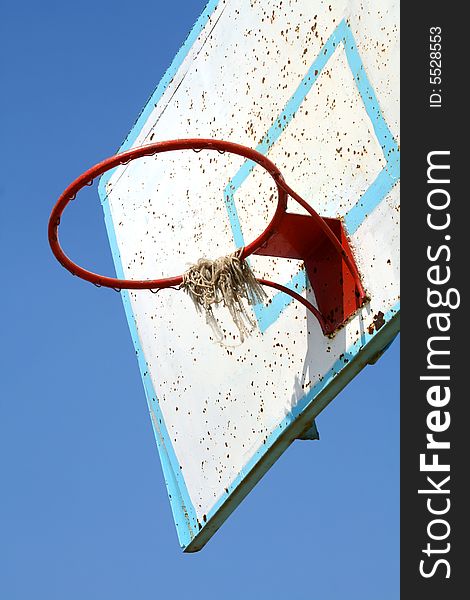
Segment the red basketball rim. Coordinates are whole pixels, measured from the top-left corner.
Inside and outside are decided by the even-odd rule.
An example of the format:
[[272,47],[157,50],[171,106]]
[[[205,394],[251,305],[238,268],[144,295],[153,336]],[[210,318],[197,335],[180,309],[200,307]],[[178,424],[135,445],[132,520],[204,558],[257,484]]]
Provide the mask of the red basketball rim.
[[233,153],[244,157],[262,166],[272,177],[276,185],[278,193],[278,200],[274,215],[267,227],[256,239],[244,247],[241,258],[246,258],[252,254],[269,239],[286,210],[288,193],[282,186],[283,180],[282,174],[273,162],[257,151],[236,143],[226,141],[210,139],[181,139],[154,143],[136,148],[110,157],[90,168],[69,185],[60,196],[50,215],[48,230],[49,243],[56,258],[63,266],[73,274],[96,285],[116,289],[161,289],[180,285],[183,280],[183,275],[150,280],[142,280],[122,279],[100,275],[78,265],[67,256],[61,246],[59,240],[58,229],[62,215],[66,207],[76,196],[79,191],[87,185],[91,185],[94,179],[106,172],[120,165],[124,165],[139,158],[165,152],[180,150],[209,150]]

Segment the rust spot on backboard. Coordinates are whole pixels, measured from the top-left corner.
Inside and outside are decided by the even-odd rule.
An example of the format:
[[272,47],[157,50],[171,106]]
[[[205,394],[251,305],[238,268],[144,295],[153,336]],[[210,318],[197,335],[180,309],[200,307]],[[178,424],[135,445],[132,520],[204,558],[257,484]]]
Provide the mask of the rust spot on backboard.
[[377,331],[382,328],[385,323],[384,313],[380,310],[373,318],[373,322],[369,325],[368,330],[368,332],[371,336],[374,332],[374,330]]

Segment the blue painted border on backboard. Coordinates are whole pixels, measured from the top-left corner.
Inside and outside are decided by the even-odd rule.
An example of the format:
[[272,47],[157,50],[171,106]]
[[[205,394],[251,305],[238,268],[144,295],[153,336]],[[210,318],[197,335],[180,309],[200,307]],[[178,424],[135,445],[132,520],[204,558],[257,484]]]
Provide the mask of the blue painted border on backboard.
[[239,474],[226,489],[223,495],[206,515],[207,522],[204,528],[185,551],[193,552],[202,548],[241,501],[287,448],[337,395],[361,370],[391,345],[399,331],[400,315],[400,302],[384,315],[385,325],[377,332],[370,334],[364,331],[360,339],[345,352],[341,359],[337,360],[322,380],[315,385],[307,394],[300,399],[293,409],[273,431],[267,438],[262,446],[255,452]]
[[[211,17],[217,9],[221,0],[210,0],[191,30],[188,36],[174,58],[171,64],[165,73],[154,91],[148,100],[128,135],[118,150],[122,152],[131,148],[142,129],[152,111],[158,103],[164,93],[178,71],[193,45]],[[100,194],[103,202],[106,197],[106,193],[105,188],[115,170],[110,170],[101,176],[99,184]]]
[[[155,436],[158,448],[172,510],[180,542],[183,548],[189,544],[198,528],[196,512],[190,498],[179,463],[173,448],[160,408],[140,341],[137,327],[130,300],[129,290],[122,290],[121,294],[141,374]],[[105,202],[103,206],[106,226],[115,266],[117,277],[124,278],[121,260],[110,211],[109,203]]]
[[[272,433],[232,483],[227,494],[221,497],[207,516],[207,524],[201,525],[198,521],[196,512],[189,495],[180,466],[169,437],[145,360],[128,292],[122,291],[123,303],[138,360],[165,479],[179,539],[181,546],[187,550],[196,550],[203,546],[247,493],[268,469],[279,455],[275,450],[275,446],[281,447],[278,441],[287,440],[287,446],[292,440],[285,434],[293,429],[300,416],[311,410],[313,405],[325,406],[338,392],[364,365],[354,358],[363,354],[367,360],[362,343],[353,345],[348,351],[350,363],[348,369],[349,377],[338,377],[335,372],[340,366],[344,368],[344,363],[335,364],[327,377],[300,400],[294,409]],[[325,45],[331,55],[341,40],[350,49],[348,61],[377,136],[382,146],[381,135],[384,131],[387,138],[390,133],[381,113],[374,93],[367,79],[352,35],[346,22],[342,20]],[[172,80],[198,36],[219,4],[219,0],[211,0],[199,18],[151,97],[120,149],[124,151],[132,146],[151,112]],[[346,216],[346,223],[353,232],[366,216],[386,195],[398,178],[398,149],[393,146],[395,142],[390,134],[389,140],[391,152],[384,153],[387,165],[357,204]],[[117,275],[122,278],[123,271],[105,186],[112,175],[111,171],[100,179],[99,190],[105,216],[105,220]],[[375,351],[382,349],[397,333],[397,319],[399,308],[398,304],[387,317],[391,320],[379,332],[371,336],[365,334],[364,343],[377,339]],[[295,115],[294,102],[301,103],[319,75],[310,80],[307,75],[285,109]],[[289,302],[289,296],[277,294],[272,303],[279,315]],[[305,274],[301,272],[289,283],[293,286],[305,288]],[[327,61],[318,57],[313,64],[322,68]],[[277,139],[285,128],[279,127],[274,120],[273,128],[280,128]],[[238,237],[242,234],[240,226],[234,243],[238,246]],[[257,150],[267,152],[272,143]],[[321,403],[316,401],[316,393],[323,399]],[[303,84],[305,88],[301,97],[299,89]],[[240,185],[241,181],[235,189],[231,190],[232,196]],[[269,452],[272,460],[266,460]],[[236,208],[232,197],[234,214]],[[235,176],[232,180],[232,184],[237,181]]]
[[[182,472],[166,428],[142,348],[128,290],[123,290],[121,294],[129,328],[137,357],[161,462],[180,545],[185,548],[200,529],[196,512],[189,495]],[[132,146],[151,112],[174,77],[192,46],[217,7],[219,0],[211,0],[193,27],[188,37],[180,49],[138,118],[120,149],[124,151]],[[114,170],[110,170],[100,178],[98,189],[105,217],[105,222],[117,276],[124,277],[121,259],[106,190],[106,186]]]
[[[281,112],[274,120],[256,148],[260,153],[266,154],[293,120],[302,103],[318,79],[334,53],[342,44],[357,88],[381,148],[385,161],[385,166],[357,202],[344,217],[345,226],[350,236],[356,231],[367,216],[385,197],[399,179],[399,151],[398,146],[384,118],[374,91],[367,76],[353,36],[347,21],[343,19],[338,25],[324,45]],[[235,195],[256,166],[252,161],[246,160],[224,189],[224,199],[236,248],[246,246],[235,202]],[[263,332],[278,319],[282,311],[293,301],[292,297],[280,292],[274,295],[273,300],[268,307],[257,305],[254,309],[259,328]],[[305,275],[296,274],[285,286],[300,293],[306,289]]]

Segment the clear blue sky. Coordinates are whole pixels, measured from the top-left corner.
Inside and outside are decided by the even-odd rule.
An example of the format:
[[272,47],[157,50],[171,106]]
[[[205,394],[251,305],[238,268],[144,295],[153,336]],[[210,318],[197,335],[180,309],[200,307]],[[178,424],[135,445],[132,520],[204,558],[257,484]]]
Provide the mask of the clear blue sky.
[[[302,598],[329,600],[393,600],[399,597],[399,346],[397,341],[377,364],[366,369],[318,418],[321,442],[295,442],[201,553],[185,556],[179,549],[139,373],[119,295],[81,282],[68,274],[54,260],[48,247],[46,230],[49,211],[60,192],[80,171],[115,152],[205,4],[203,0],[157,1],[29,2],[3,5],[0,29],[3,92],[1,98],[2,131],[0,196],[2,212],[0,238],[2,265],[0,415],[0,599],[5,600],[117,600],[135,598],[255,599]],[[94,269],[114,273],[98,198],[92,191],[75,208],[73,223],[62,232],[72,256]]]

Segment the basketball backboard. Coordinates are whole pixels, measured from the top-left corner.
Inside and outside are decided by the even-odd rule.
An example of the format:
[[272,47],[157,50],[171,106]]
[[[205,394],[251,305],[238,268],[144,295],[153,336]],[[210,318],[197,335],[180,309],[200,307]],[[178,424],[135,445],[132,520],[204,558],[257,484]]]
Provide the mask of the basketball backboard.
[[[198,551],[295,438],[317,438],[314,418],[366,364],[374,361],[397,334],[399,314],[399,165],[398,128],[399,108],[398,3],[394,0],[268,2],[264,0],[211,0],[154,92],[122,146],[121,151],[161,140],[198,137],[230,140],[256,149],[277,164],[288,183],[324,217],[341,217],[369,300],[333,336],[325,336],[310,313],[288,295],[268,289],[269,303],[253,307],[259,329],[241,345],[229,321],[218,315],[227,334],[224,345],[219,345],[185,293],[170,290],[121,292],[141,372],[180,544],[187,551]],[[244,245],[264,230],[274,208],[274,185],[265,172],[237,155],[202,152],[177,152],[140,159],[115,169],[100,180],[100,193],[117,274],[122,278],[149,279],[180,273],[203,256],[217,259]],[[300,261],[252,256],[249,263],[257,276],[273,279],[316,301]],[[303,212],[292,204],[290,212]]]

